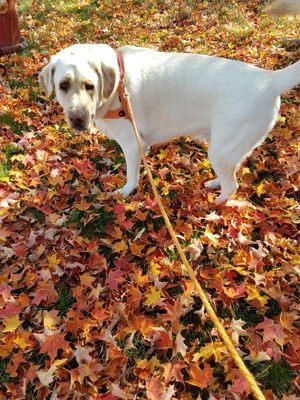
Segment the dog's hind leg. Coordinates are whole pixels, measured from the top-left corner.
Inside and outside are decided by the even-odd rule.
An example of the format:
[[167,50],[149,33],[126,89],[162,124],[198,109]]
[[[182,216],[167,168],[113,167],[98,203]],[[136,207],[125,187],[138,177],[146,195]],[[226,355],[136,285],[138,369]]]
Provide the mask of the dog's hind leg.
[[218,178],[212,181],[207,182],[206,187],[215,188],[221,185],[221,193],[215,201],[215,205],[220,205],[230,198],[231,195],[234,194],[238,187],[236,179],[236,171],[238,164],[234,159],[230,159],[227,154],[217,149],[212,146],[209,150],[208,155],[211,163],[218,177]]
[[216,188],[218,183],[220,183],[221,189],[221,193],[214,202],[218,205],[228,200],[238,187],[236,179],[236,171],[239,166],[252,151],[256,147],[263,141],[275,124],[279,105],[279,98],[275,98],[273,104],[268,108],[265,107],[264,113],[260,115],[256,115],[256,119],[252,118],[242,121],[237,121],[231,125],[228,123],[220,123],[212,129],[211,140],[211,144],[208,153],[209,159],[217,175],[217,179],[208,182],[206,186],[212,188]]

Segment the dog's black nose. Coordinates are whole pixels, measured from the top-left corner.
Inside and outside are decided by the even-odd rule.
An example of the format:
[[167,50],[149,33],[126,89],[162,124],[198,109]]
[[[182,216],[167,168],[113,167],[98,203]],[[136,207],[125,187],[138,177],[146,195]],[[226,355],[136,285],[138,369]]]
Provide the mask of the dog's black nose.
[[83,112],[82,112],[79,110],[71,110],[69,113],[69,118],[73,128],[82,130],[84,127],[85,118]]

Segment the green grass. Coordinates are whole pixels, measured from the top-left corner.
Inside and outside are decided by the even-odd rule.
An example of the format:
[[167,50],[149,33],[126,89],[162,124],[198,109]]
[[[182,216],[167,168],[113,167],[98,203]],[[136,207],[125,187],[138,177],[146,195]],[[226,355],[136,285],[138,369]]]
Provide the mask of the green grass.
[[28,400],[36,400],[37,396],[36,398],[36,392],[35,385],[30,383],[29,383],[26,388],[26,395],[25,399]]
[[32,0],[22,0],[18,2],[18,11],[19,15],[21,15],[30,11],[30,6],[32,2]]
[[71,211],[68,221],[68,224],[77,224],[79,227],[85,215],[85,211],[75,209]]
[[6,146],[5,145],[4,150],[3,148],[6,158],[8,164],[12,163],[11,162],[11,158],[15,155],[22,154],[24,154],[24,151],[18,147],[12,144],[10,144]]
[[5,160],[0,161],[0,183],[9,179],[9,174],[11,166],[11,158],[15,155],[19,154],[23,154],[24,152],[23,150],[11,144],[9,144],[3,148],[3,152],[5,156]]
[[55,307],[58,311],[59,309],[59,314],[60,316],[64,316],[75,301],[75,299],[72,295],[71,286],[67,283],[66,285],[59,289],[58,290],[58,299]]
[[91,221],[83,227],[82,231],[83,235],[90,238],[93,237],[102,237],[105,233],[106,226],[109,222],[113,222],[114,218],[114,214],[110,211],[108,212],[103,209],[99,209],[97,212],[98,216],[96,217]]
[[[128,364],[129,366],[133,366],[136,364],[136,360],[144,358],[146,353],[149,349],[150,347],[149,343],[145,342],[143,339],[142,335],[139,333],[135,333],[134,337],[133,338],[133,343],[134,347],[126,350],[125,353],[128,358]],[[122,343],[120,343],[120,347],[122,347]]]
[[252,366],[252,371],[255,375],[255,377],[259,382],[263,384],[266,389],[271,389],[277,397],[281,395],[281,394],[285,393],[290,389],[291,383],[293,378],[297,375],[295,370],[290,367],[284,360],[279,362],[269,361],[258,363]]
[[0,359],[0,390],[2,385],[8,382],[9,376],[6,371],[7,361],[3,359]]
[[0,162],[0,183],[2,180],[2,182],[7,180],[8,178],[9,180],[9,173],[10,169],[7,163],[5,162]]
[[0,115],[0,126],[3,125],[8,125],[16,135],[22,135],[23,131],[27,131],[28,130],[28,126],[24,123],[20,123],[14,120],[11,114],[7,113],[5,114]]
[[31,218],[32,218],[38,221],[38,222],[43,223],[45,222],[45,217],[42,211],[33,206],[26,208],[26,214],[29,214]]
[[239,300],[232,304],[232,308],[235,319],[241,319],[247,323],[246,327],[249,327],[254,326],[263,321],[263,316],[257,312],[257,311],[254,307],[250,306],[248,302],[242,299]]

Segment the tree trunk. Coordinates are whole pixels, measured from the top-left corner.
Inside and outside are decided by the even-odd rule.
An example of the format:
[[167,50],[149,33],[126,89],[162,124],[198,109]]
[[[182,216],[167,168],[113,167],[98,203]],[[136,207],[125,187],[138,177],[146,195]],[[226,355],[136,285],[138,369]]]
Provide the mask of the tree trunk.
[[25,46],[25,41],[21,37],[18,18],[16,8],[16,4],[15,0],[6,0],[6,4],[4,4],[0,10],[0,55],[8,54],[22,50]]

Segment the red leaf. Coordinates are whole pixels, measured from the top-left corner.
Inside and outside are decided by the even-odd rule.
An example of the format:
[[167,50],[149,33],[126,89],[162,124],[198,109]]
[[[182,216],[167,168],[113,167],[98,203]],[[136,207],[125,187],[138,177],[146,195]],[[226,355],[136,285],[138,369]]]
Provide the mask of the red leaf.
[[246,283],[243,283],[239,285],[232,285],[227,287],[223,286],[223,290],[225,294],[229,297],[233,299],[237,299],[240,298],[245,297]]
[[62,349],[66,351],[70,350],[69,349],[69,344],[64,338],[64,334],[55,334],[51,335],[43,334],[34,334],[35,337],[38,341],[40,345],[40,353],[47,353],[47,355],[49,355],[51,363],[52,364],[54,360],[57,355],[58,349]]
[[44,303],[48,304],[53,303],[57,300],[57,293],[55,289],[54,284],[52,280],[47,280],[49,281],[44,281],[40,283],[35,291],[34,296],[32,300],[32,304],[38,305],[43,302]]
[[124,282],[124,273],[122,270],[114,269],[116,270],[111,270],[108,274],[108,279],[107,277],[106,284],[113,290],[118,290],[118,285]]
[[274,340],[282,347],[285,343],[286,334],[284,333],[283,329],[280,324],[276,323],[272,320],[268,318],[265,317],[263,322],[259,323],[256,327],[256,329],[262,329],[263,331],[263,342],[266,342]]
[[88,178],[96,172],[95,168],[94,168],[89,160],[85,158],[86,159],[79,160],[75,160],[74,163],[73,163],[78,172],[81,174],[86,178]]

